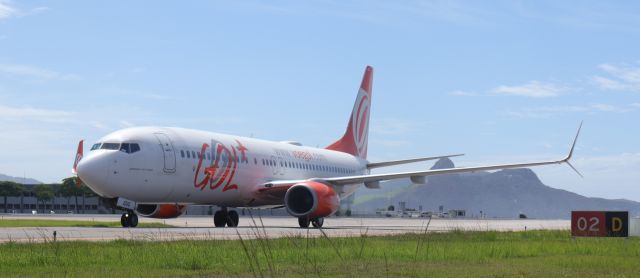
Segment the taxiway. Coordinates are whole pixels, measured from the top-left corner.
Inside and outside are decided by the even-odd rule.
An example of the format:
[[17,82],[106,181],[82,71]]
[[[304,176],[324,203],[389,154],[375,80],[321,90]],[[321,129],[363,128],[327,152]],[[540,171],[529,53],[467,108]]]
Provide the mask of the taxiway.
[[[257,217],[241,216],[240,221],[240,226],[236,228],[215,228],[211,217],[186,217],[164,220],[140,218],[141,222],[158,222],[176,226],[176,228],[96,228],[62,227],[31,228],[27,227],[13,228],[0,228],[0,242],[40,242],[53,240],[53,234],[55,230],[57,240],[73,240],[106,241],[119,239],[136,240],[166,241],[173,240],[228,240],[262,238],[272,238],[296,236],[318,236],[343,237],[366,235],[375,236],[411,233],[442,232],[454,230],[475,231],[513,231],[549,229],[549,230],[570,229],[570,222],[566,220],[548,220],[520,219],[509,220],[501,219],[443,219],[435,218],[430,220],[426,218],[335,218],[326,218],[323,229],[302,229],[297,226],[297,219],[290,217]],[[1,219],[38,219],[61,220],[119,221],[119,216],[115,215],[2,215]]]

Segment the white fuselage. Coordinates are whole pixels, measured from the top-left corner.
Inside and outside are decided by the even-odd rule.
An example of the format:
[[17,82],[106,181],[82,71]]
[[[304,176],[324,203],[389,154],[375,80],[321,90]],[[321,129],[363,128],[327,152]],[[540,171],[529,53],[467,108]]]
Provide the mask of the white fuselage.
[[[141,127],[120,130],[103,137],[82,159],[78,165],[78,174],[86,185],[102,196],[110,198],[121,197],[140,203],[159,203],[202,204],[235,207],[278,206],[284,204],[282,199],[268,199],[257,197],[256,191],[266,183],[276,180],[297,180],[368,174],[367,161],[346,153],[297,145],[292,143],[275,142],[256,139],[181,128],[151,127]],[[341,199],[352,194],[359,185],[344,186],[339,192]],[[123,143],[131,145],[136,144],[139,149],[120,149]]]

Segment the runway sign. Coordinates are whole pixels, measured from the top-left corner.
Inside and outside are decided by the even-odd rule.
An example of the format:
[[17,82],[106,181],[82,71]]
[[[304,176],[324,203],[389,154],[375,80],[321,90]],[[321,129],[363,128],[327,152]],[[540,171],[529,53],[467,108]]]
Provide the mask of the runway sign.
[[571,232],[572,236],[593,237],[628,237],[629,225],[628,211],[572,211],[571,218]]

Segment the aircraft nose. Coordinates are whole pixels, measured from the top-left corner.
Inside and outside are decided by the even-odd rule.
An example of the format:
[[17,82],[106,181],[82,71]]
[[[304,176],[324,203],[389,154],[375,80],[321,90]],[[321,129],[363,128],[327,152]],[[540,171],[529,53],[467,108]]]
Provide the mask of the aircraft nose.
[[85,185],[91,188],[95,192],[102,196],[107,197],[113,197],[108,194],[107,195],[108,187],[107,179],[108,175],[108,160],[99,156],[89,156],[91,157],[86,157],[79,162],[77,166],[77,174]]

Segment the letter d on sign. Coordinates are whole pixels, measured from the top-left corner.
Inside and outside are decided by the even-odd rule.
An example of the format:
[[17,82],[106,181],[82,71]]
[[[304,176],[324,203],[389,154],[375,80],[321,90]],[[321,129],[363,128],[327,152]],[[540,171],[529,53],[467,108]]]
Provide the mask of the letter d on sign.
[[629,217],[627,211],[607,211],[606,214],[606,227],[607,231],[606,232],[607,236],[612,237],[628,237],[629,223]]
[[623,226],[622,223],[623,223],[621,218],[619,217],[613,217],[612,220],[612,227],[611,227],[613,232],[619,232],[621,231]]

